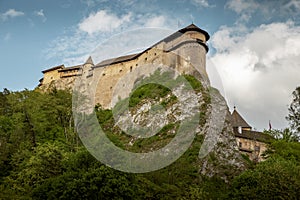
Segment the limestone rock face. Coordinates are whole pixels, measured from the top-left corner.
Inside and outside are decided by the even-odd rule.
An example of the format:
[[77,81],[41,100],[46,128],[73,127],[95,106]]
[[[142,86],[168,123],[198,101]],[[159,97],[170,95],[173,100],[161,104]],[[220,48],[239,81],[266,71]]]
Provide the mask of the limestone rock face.
[[[115,117],[116,122],[115,126],[121,127],[122,130],[128,134],[133,135],[138,132],[139,126],[146,127],[139,135],[135,135],[137,139],[154,136],[146,133],[158,132],[161,128],[170,124],[180,124],[180,122],[190,117],[195,116],[199,117],[197,124],[194,128],[195,137],[200,137],[204,138],[203,142],[199,151],[198,159],[196,162],[199,168],[199,173],[208,177],[216,176],[220,177],[226,181],[232,177],[238,174],[246,168],[246,162],[239,153],[236,141],[230,121],[230,113],[225,100],[216,89],[211,88],[207,89],[203,88],[199,91],[189,91],[183,92],[179,87],[171,92],[176,95],[178,100],[168,104],[162,109],[158,109],[162,102],[170,102],[172,94],[156,99],[145,99],[133,108],[129,109]],[[167,133],[171,135],[176,135],[176,125]],[[162,147],[154,145],[146,151],[154,150]],[[132,139],[128,145],[134,145],[136,139]]]

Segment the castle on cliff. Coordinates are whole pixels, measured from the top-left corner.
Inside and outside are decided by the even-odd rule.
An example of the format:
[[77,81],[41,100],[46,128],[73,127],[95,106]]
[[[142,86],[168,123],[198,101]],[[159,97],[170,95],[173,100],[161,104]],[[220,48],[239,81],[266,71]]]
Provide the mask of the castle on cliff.
[[[163,39],[140,53],[133,54],[105,60],[95,64],[90,56],[85,63],[81,65],[66,67],[63,65],[56,66],[42,71],[44,77],[41,79],[38,87],[44,91],[51,88],[64,89],[68,88],[72,89],[77,78],[83,76],[90,81],[90,85],[94,88],[95,99],[94,100],[95,105],[99,104],[104,108],[113,108],[111,101],[116,85],[125,75],[134,71],[148,64],[153,65],[159,65],[163,64],[172,68],[181,74],[187,74],[192,75],[200,79],[202,83],[208,82],[208,77],[206,71],[206,55],[208,51],[207,41],[211,38],[208,33],[191,23],[190,25],[177,31],[171,35]],[[266,148],[266,142],[267,138],[263,137],[262,133],[254,131],[235,109],[231,115],[231,122],[239,150],[243,153],[248,154],[250,159],[258,161],[262,159],[261,155]],[[135,79],[130,79],[123,85],[124,89],[119,91],[121,97],[123,91],[129,90],[134,83]],[[144,68],[142,73],[150,74],[154,72],[152,67]]]
[[[95,104],[99,104],[104,108],[110,108],[112,107],[111,103],[112,93],[117,82],[125,75],[132,72],[140,67],[148,64],[155,65],[160,65],[162,64],[170,67],[180,73],[188,74],[199,77],[200,75],[204,79],[208,79],[206,72],[206,54],[208,51],[208,47],[206,43],[209,39],[209,34],[195,25],[192,24],[163,39],[140,53],[123,56],[117,58],[113,58],[94,64],[91,57],[82,65],[67,67],[63,65],[58,66],[42,71],[44,75],[39,84],[39,88],[46,90],[52,87],[56,87],[57,89],[72,88],[76,78],[85,74],[89,80],[93,79],[98,81],[95,86]],[[143,72],[148,74],[152,72],[150,66],[147,72]]]

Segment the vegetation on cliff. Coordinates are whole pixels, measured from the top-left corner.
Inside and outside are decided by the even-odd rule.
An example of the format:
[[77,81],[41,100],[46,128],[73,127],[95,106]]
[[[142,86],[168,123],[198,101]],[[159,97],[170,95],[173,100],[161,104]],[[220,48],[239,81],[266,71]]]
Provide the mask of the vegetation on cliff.
[[[267,161],[258,164],[250,163],[249,169],[234,177],[227,184],[219,176],[207,177],[200,174],[199,169],[198,153],[203,140],[203,135],[198,135],[191,146],[180,159],[169,166],[157,171],[143,174],[133,174],[116,171],[102,164],[93,157],[89,153],[81,143],[74,129],[72,111],[71,95],[68,91],[54,90],[48,93],[26,90],[19,92],[12,92],[5,89],[0,95],[0,199],[147,199],[297,199],[300,195],[300,143],[278,139],[272,142],[269,149],[266,153]],[[113,125],[114,121],[111,110],[103,110],[97,106],[96,112],[102,126],[106,130],[108,135],[115,144],[130,149],[141,151],[146,141],[138,141],[133,147],[125,147],[128,141]],[[165,136],[161,141],[168,141],[170,130],[174,128],[177,124],[170,124],[162,129],[160,134]],[[158,94],[166,88],[155,88]],[[155,86],[149,86],[141,90],[147,90]],[[203,114],[203,120],[207,117]]]

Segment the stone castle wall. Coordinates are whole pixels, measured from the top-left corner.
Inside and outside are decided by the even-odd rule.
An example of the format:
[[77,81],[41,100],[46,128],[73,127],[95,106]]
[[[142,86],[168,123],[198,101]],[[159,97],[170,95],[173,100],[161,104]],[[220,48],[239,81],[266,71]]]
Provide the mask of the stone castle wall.
[[[111,104],[112,97],[117,83],[125,76],[130,76],[122,86],[123,89],[118,88],[120,98],[125,97],[129,90],[131,90],[135,81],[145,74],[152,74],[159,65],[164,65],[172,68],[182,74],[190,74],[208,81],[205,67],[207,50],[206,43],[206,39],[205,35],[196,31],[188,31],[174,38],[163,40],[145,51],[133,59],[113,64],[114,60],[112,58],[112,64],[108,64],[103,66],[91,65],[86,64],[82,65],[84,73],[87,73],[90,84],[95,95],[94,100],[94,104],[99,104],[104,108],[110,108],[114,105]],[[51,85],[59,89],[69,88],[72,89],[75,80],[80,71],[76,72],[74,70],[71,74],[64,69],[55,69],[55,70],[44,73],[44,78],[40,85],[41,88],[46,88]],[[146,67],[141,68],[141,66],[150,66]],[[69,75],[65,76],[67,72]]]

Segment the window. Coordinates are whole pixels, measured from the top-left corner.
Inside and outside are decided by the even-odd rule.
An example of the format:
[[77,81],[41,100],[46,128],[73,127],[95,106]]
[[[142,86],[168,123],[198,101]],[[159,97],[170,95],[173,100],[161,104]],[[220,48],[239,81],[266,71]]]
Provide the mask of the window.
[[146,56],[145,61],[147,61],[147,57]]
[[239,147],[241,148],[242,147],[242,143],[240,141],[239,143]]
[[132,68],[134,67],[130,66],[130,72],[132,72]]
[[119,72],[122,72],[122,69],[120,69]]
[[105,76],[105,73],[103,73],[102,76]]

